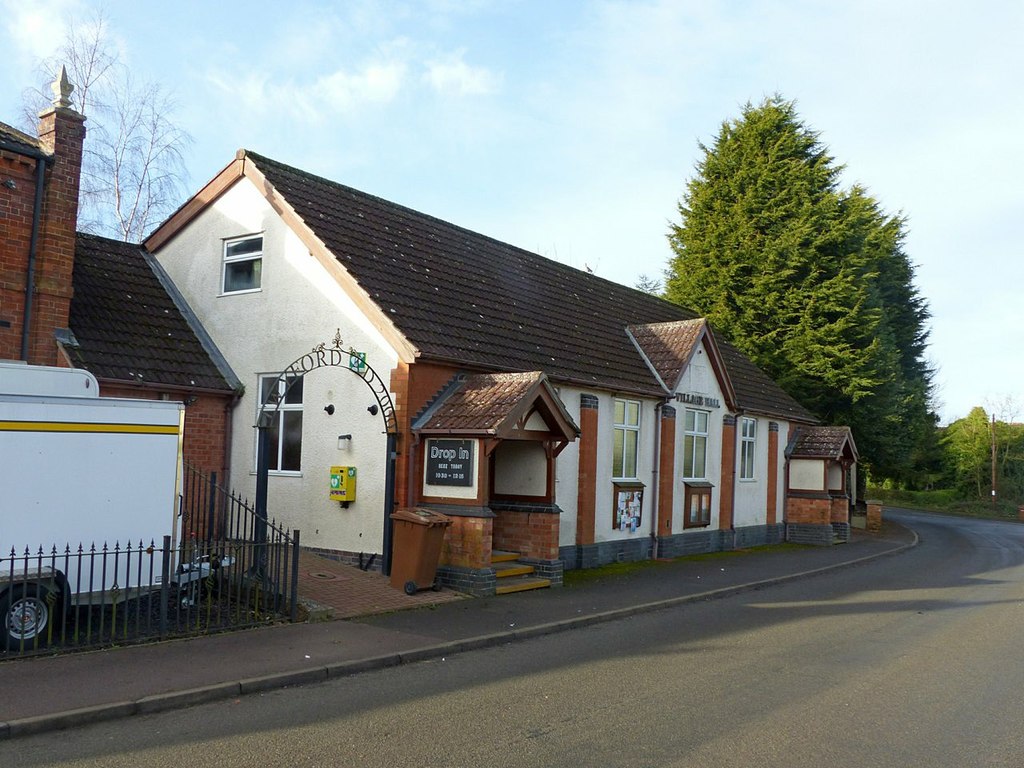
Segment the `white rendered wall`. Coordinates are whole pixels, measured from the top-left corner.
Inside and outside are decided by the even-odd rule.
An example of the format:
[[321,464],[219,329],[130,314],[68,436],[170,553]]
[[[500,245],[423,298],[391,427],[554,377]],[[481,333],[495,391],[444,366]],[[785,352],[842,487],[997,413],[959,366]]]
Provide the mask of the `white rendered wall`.
[[[631,395],[621,395],[622,399],[641,401],[637,481],[643,483],[644,489],[641,524],[634,533],[613,528],[614,493],[612,468],[613,450],[614,394],[561,386],[558,391],[566,409],[576,423],[580,424],[580,395],[584,393],[598,398],[597,464],[595,488],[595,542],[650,536],[654,518],[655,480],[655,441],[657,437],[656,408],[658,401]],[[579,439],[565,448],[556,460],[556,502],[561,509],[559,546],[575,545],[578,501]]]
[[[766,524],[767,515],[768,461],[769,422],[768,418],[759,418],[751,416],[739,416],[736,420],[736,466],[735,470],[736,484],[734,498],[734,528]],[[756,418],[754,477],[748,480],[741,479],[740,473],[742,456],[742,422],[744,418]]]
[[843,487],[843,471],[842,466],[831,461],[828,466],[828,490],[833,491],[841,491]]
[[[671,403],[676,410],[673,509],[672,518],[672,533],[717,529],[719,525],[719,509],[722,487],[721,469],[722,461],[722,430],[724,416],[728,414],[721,389],[707,358],[707,353],[702,344],[681,377],[676,389],[677,393],[697,395],[718,400],[719,407],[709,407],[689,404],[676,400]],[[708,416],[708,441],[706,457],[706,481],[713,484],[710,523],[707,527],[684,529],[685,503],[684,451],[685,429],[685,413],[687,409],[705,412]]]
[[824,462],[816,459],[792,459],[789,466],[789,487],[794,490],[806,490],[821,491],[825,489],[825,481]]
[[[387,384],[398,357],[394,350],[248,180],[243,178],[155,254],[245,386],[245,393],[233,414],[231,488],[253,500],[255,493],[255,422],[258,406],[258,374],[278,373],[321,341],[329,344],[339,330],[345,347],[366,353],[366,361]],[[370,415],[366,409],[376,402],[366,383],[347,369],[325,368],[311,372],[304,378],[301,474],[270,476],[268,490],[268,513],[289,528],[299,528],[304,546],[370,553],[382,551],[386,440],[382,415]],[[261,290],[220,296],[223,239],[256,234],[264,235]],[[357,466],[357,497],[346,510],[328,499],[329,469],[333,465]],[[333,403],[335,413],[329,416],[323,408]],[[352,434],[351,440],[338,441],[341,434]]]
[[598,398],[597,479],[595,505],[595,542],[646,537],[650,535],[654,526],[655,472],[655,460],[657,432],[657,400],[644,399],[634,395],[620,395],[621,399],[640,402],[640,430],[638,442],[637,481],[644,485],[640,525],[633,533],[613,527],[613,512],[615,504],[613,481],[620,479],[613,476],[613,458],[614,402],[618,397],[607,393],[594,393]]
[[536,441],[525,441],[505,440],[495,449],[495,465],[494,492],[499,495],[542,496],[547,493],[547,457],[543,444]]
[[[562,450],[555,460],[555,502],[561,510],[559,525],[559,546],[570,546],[575,544],[578,501],[579,437]],[[580,390],[560,385],[557,390],[564,406],[575,424],[580,425]]]

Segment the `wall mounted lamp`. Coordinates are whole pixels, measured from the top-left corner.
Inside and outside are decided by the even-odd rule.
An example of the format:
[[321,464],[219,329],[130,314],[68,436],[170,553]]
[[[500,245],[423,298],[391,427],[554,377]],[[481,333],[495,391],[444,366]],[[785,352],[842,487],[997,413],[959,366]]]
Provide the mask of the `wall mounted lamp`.
[[334,414],[335,410],[335,408],[333,404],[328,404],[323,409],[329,416]]
[[378,412],[379,409],[377,404],[372,404],[366,409],[371,416],[375,416]]

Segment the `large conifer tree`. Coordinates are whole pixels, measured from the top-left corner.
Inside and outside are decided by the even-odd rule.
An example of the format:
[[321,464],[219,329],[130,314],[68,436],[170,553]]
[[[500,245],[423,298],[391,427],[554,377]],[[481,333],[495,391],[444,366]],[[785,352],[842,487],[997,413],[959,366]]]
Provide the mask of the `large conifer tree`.
[[904,219],[885,215],[863,188],[839,189],[841,170],[817,136],[800,122],[793,103],[775,96],[756,106],[748,104],[739,119],[724,123],[712,146],[701,145],[703,156],[679,206],[681,218],[668,235],[675,254],[666,273],[666,298],[698,311],[825,423],[851,425],[863,458],[877,477],[905,480],[910,476],[913,450],[935,424],[929,409],[931,371],[925,362],[927,306],[913,285],[913,267],[903,251]]

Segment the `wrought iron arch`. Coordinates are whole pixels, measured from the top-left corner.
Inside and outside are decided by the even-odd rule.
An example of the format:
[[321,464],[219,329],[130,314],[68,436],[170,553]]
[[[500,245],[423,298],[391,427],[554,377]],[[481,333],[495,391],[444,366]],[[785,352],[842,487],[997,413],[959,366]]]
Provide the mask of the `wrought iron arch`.
[[[375,370],[353,349],[346,350],[341,347],[343,343],[339,328],[329,347],[326,342],[322,342],[295,360],[281,372],[275,381],[275,386],[270,389],[262,400],[257,420],[257,429],[267,411],[268,406],[273,406],[274,415],[279,411],[281,402],[286,399],[287,392],[308,373],[325,367],[346,369],[364,381],[376,399],[385,427],[385,432],[390,435],[398,435],[397,424],[394,406],[387,387]],[[285,384],[284,392],[279,394],[281,381]]]
[[339,328],[331,343],[322,342],[294,361],[282,371],[261,400],[256,426],[257,432],[257,475],[255,501],[256,520],[254,533],[258,541],[264,541],[266,534],[269,467],[267,454],[269,429],[290,389],[308,373],[323,368],[337,368],[346,369],[363,380],[375,397],[387,437],[387,459],[385,481],[382,572],[390,576],[391,559],[392,522],[389,516],[393,510],[395,494],[395,469],[398,429],[394,405],[386,383],[355,349],[344,350]]

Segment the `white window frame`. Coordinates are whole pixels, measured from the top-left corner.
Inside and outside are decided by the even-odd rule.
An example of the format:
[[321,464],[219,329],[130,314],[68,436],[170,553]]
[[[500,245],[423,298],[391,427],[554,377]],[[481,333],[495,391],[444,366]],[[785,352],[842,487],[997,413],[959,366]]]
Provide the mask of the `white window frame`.
[[756,449],[757,419],[742,416],[740,426],[740,480],[751,481],[756,479]]
[[[298,401],[280,403],[275,410],[273,400],[269,401],[265,413],[271,415],[274,420],[268,438],[268,460],[269,474],[278,475],[297,476],[301,475],[302,456],[303,406],[304,383],[300,376],[287,378],[299,378]],[[285,457],[285,439],[290,430],[281,428],[294,420],[298,414],[298,450],[299,462],[296,468],[281,469]],[[256,408],[258,419],[264,393],[264,385],[272,386],[277,380],[278,398],[285,394],[288,379],[281,379],[278,374],[265,374],[259,376],[257,389],[258,397]],[[253,462],[258,464],[258,441]],[[293,396],[296,391],[294,386],[288,390],[288,396]]]
[[[257,292],[262,290],[262,265],[264,246],[262,234],[233,238],[224,240],[222,251],[221,278],[221,295],[235,295],[245,293]],[[254,271],[257,271],[256,285],[252,287],[229,290],[227,285],[229,268],[234,265],[246,262],[255,262]],[[248,252],[236,256],[229,255],[229,250],[232,245],[256,240],[260,241],[258,251]]]
[[[638,479],[642,402],[620,398],[615,398],[613,402],[613,479],[634,480]],[[627,446],[631,441],[633,445],[633,456],[632,467],[629,466]],[[618,412],[621,405],[622,412],[621,417]]]
[[[684,411],[683,452],[683,479],[694,480],[707,480],[707,468],[710,412],[687,408]],[[697,459],[700,454],[700,463],[702,470],[699,474],[694,471],[698,464]]]

